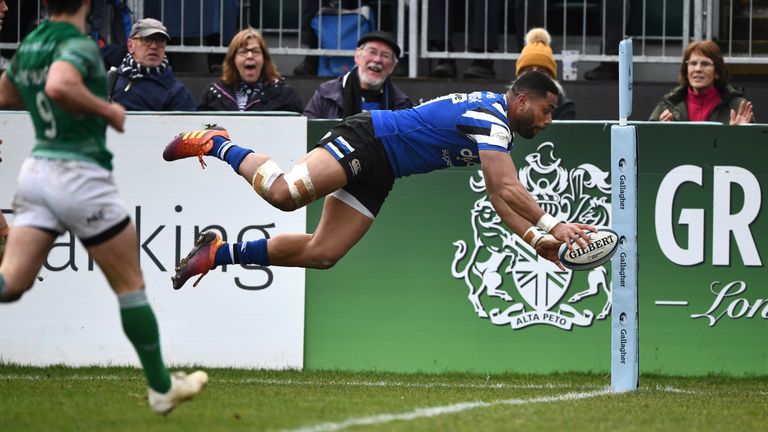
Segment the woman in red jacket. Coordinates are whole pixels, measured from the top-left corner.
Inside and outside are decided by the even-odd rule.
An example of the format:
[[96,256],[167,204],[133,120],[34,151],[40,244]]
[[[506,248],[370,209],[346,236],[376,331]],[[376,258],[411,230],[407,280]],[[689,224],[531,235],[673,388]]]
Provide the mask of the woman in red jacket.
[[664,96],[651,115],[650,120],[667,121],[710,121],[733,125],[755,122],[751,102],[744,98],[741,91],[728,84],[729,75],[720,49],[717,44],[709,40],[693,41],[685,50],[679,78],[680,85]]

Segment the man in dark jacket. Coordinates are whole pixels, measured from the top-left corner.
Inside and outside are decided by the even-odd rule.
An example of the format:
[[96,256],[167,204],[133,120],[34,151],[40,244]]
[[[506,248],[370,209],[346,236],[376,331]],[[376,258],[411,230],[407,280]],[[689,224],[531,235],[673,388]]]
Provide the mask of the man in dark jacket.
[[356,66],[349,72],[335,79],[321,84],[305,107],[303,114],[309,118],[322,118],[329,119],[342,118],[366,111],[388,109],[392,110],[410,108],[413,104],[407,95],[390,81],[390,76],[394,70],[401,51],[393,37],[386,32],[374,31],[361,37],[354,57]]
[[170,38],[166,28],[158,19],[146,18],[136,22],[132,27],[127,44],[128,52],[119,67],[116,82],[111,90],[112,100],[123,105],[128,111],[196,111],[197,104],[189,89],[174,76],[165,54],[165,48]]

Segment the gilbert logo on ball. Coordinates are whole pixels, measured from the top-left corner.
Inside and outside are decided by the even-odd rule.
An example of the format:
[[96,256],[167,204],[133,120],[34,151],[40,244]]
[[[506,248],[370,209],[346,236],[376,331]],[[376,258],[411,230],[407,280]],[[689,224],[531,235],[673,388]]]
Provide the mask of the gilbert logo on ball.
[[573,243],[574,248],[571,252],[564,242],[561,246],[559,253],[559,258],[563,266],[572,270],[589,270],[602,265],[606,262],[611,259],[617,248],[618,242],[618,236],[616,232],[607,228],[599,228],[597,232],[589,232],[588,237],[592,240],[589,244],[582,248],[578,243]]

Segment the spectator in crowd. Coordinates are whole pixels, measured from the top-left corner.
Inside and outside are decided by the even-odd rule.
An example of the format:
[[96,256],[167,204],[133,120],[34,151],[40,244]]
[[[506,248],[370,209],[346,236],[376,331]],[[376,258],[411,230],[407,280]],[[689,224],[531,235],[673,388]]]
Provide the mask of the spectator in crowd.
[[222,75],[205,90],[197,107],[198,111],[290,111],[302,114],[303,104],[295,92],[280,75],[276,66],[273,62],[266,43],[260,33],[252,29],[245,29],[236,34],[231,41],[223,63]]
[[[0,262],[1,262],[7,240],[7,237],[9,229],[5,218],[1,212],[0,214]],[[2,29],[3,20],[5,15],[9,9],[5,1],[6,0],[0,0],[0,32]],[[8,62],[8,60],[0,56],[0,71],[4,70]],[[0,144],[3,142],[0,138]],[[2,161],[1,157],[0,161]]]
[[550,44],[551,38],[550,34],[544,28],[533,28],[525,36],[526,44],[516,62],[516,74],[518,77],[527,72],[532,71],[538,71],[546,74],[553,80],[559,91],[556,109],[551,115],[554,120],[575,120],[575,103],[567,98],[561,84],[557,80],[557,67]]
[[[469,5],[468,34],[468,50],[472,52],[491,52],[498,50],[499,24],[499,18],[502,14],[501,0],[488,0],[486,1],[471,1]],[[446,4],[446,0],[429,0],[428,43],[429,51],[454,51],[453,45],[450,39],[453,29],[452,23],[455,10],[464,13],[464,1]],[[483,79],[496,78],[492,59],[475,59],[462,75],[466,78],[476,78]],[[431,71],[429,76],[447,78],[456,77],[456,70],[455,59],[441,59]],[[446,42],[446,24],[448,40]]]
[[4,15],[8,12],[9,8],[6,3],[6,0],[0,0],[0,31],[2,30]]
[[7,5],[5,0],[0,0],[0,32],[2,29],[2,22],[5,16],[9,9]]
[[128,52],[118,68],[118,73],[114,88],[110,90],[113,101],[118,102],[130,111],[195,111],[197,104],[189,89],[174,76],[165,54],[165,49],[170,37],[165,26],[158,20],[151,18],[144,18],[133,25],[127,42]]
[[[602,6],[604,31],[602,35],[603,39],[603,50],[606,55],[618,55],[618,45],[624,37],[624,26],[625,18],[629,17],[630,3],[626,0],[605,0]],[[618,62],[601,62],[601,64],[591,70],[585,72],[584,77],[587,80],[618,80]]]
[[744,98],[742,92],[728,84],[729,74],[724,62],[721,50],[715,42],[708,40],[690,42],[684,53],[679,76],[680,85],[664,96],[650,116],[650,120],[667,121],[710,121],[733,125],[750,123],[755,121],[751,102]]
[[368,33],[359,39],[355,57],[355,67],[344,75],[321,84],[305,107],[303,114],[310,118],[322,118],[331,119],[347,117],[361,112],[384,109],[394,110],[408,108],[414,106],[409,97],[390,80],[390,76],[395,69],[401,50],[392,36],[388,33],[376,31]]
[[[0,31],[2,30],[3,20],[5,16],[9,9],[7,5],[5,0],[0,0]],[[1,56],[0,57],[0,71],[5,70],[9,60]]]

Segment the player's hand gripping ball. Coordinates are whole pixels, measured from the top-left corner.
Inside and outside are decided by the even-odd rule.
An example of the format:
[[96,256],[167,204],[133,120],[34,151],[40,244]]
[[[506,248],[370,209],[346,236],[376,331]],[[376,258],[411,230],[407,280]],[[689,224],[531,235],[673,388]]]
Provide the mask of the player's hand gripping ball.
[[573,243],[574,250],[570,252],[565,243],[562,244],[558,255],[561,262],[565,267],[571,270],[590,270],[602,265],[611,259],[617,249],[619,238],[616,232],[607,228],[599,228],[597,232],[588,232],[587,234],[592,242],[583,248],[577,243]]

